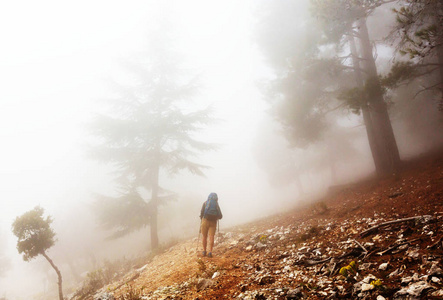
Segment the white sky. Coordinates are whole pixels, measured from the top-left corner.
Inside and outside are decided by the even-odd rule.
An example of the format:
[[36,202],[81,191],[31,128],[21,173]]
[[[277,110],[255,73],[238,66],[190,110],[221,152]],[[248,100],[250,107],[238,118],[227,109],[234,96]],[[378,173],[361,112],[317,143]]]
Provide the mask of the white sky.
[[[60,209],[65,201],[82,201],[89,192],[107,188],[108,179],[90,166],[94,164],[84,159],[86,142],[84,125],[97,110],[97,99],[106,94],[106,80],[118,71],[119,63],[143,47],[150,18],[161,1],[95,1],[91,0],[63,1],[21,1],[0,2],[0,167],[0,232],[10,233],[11,223],[15,217],[39,204],[50,214]],[[205,180],[206,190],[199,191],[204,195],[215,190],[226,199],[266,197],[257,190],[257,181],[252,178],[258,171],[251,156],[251,141],[255,136],[257,123],[264,115],[265,105],[254,84],[267,71],[252,41],[251,31],[253,27],[253,1],[221,1],[193,0],[174,2],[179,38],[178,42],[193,69],[203,75],[202,103],[213,104],[218,118],[226,120],[208,131],[215,142],[225,144],[221,152],[209,155],[213,169]],[[15,241],[10,241],[8,253],[15,253]]]
[[[78,169],[77,160],[83,155],[81,146],[85,132],[82,123],[87,122],[96,108],[96,100],[105,94],[103,82],[117,70],[120,61],[130,56],[142,47],[146,37],[147,20],[156,5],[154,1],[99,1],[12,1],[2,3],[0,9],[0,37],[3,45],[0,49],[0,104],[0,137],[2,141],[0,164],[1,197],[8,203],[6,210],[14,215],[33,204],[52,202],[48,199],[53,192],[64,187],[63,180],[74,168]],[[252,26],[250,1],[175,1],[178,25],[183,51],[196,71],[203,74],[203,91],[201,97],[215,105],[217,117],[228,120],[218,132],[217,141],[232,147],[233,138],[238,139],[242,134],[249,137],[254,124],[264,107],[254,86],[260,63],[257,51],[251,44],[250,31]]]

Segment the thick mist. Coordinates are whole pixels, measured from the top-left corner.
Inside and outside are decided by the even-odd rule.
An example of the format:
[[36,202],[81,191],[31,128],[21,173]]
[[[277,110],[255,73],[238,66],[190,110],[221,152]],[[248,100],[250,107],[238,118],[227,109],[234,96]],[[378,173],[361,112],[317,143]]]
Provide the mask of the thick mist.
[[[305,54],[320,44],[316,58],[326,59],[347,54],[349,46],[322,45],[318,19],[312,17],[309,1],[178,1],[135,1],[124,4],[118,1],[80,2],[69,4],[54,1],[26,2],[26,7],[12,2],[0,11],[0,30],[6,47],[0,48],[0,104],[0,135],[2,142],[0,178],[1,182],[0,237],[0,299],[56,299],[57,280],[55,272],[41,256],[26,263],[18,253],[11,226],[16,217],[40,205],[52,219],[57,241],[48,252],[63,274],[65,295],[70,297],[90,273],[116,261],[135,259],[149,255],[151,248],[149,225],[117,239],[107,239],[113,232],[100,225],[95,208],[97,195],[116,196],[121,186],[115,181],[117,170],[115,164],[100,162],[90,156],[91,145],[99,143],[99,138],[91,133],[90,126],[96,116],[105,112],[108,100],[118,86],[130,90],[134,79],[129,62],[136,65],[140,58],[157,46],[151,32],[169,33],[171,46],[158,52],[173,51],[181,65],[184,78],[195,78],[196,92],[178,105],[185,112],[210,108],[213,123],[201,127],[192,137],[202,142],[218,144],[218,150],[199,153],[191,160],[208,167],[200,177],[185,171],[172,175],[161,169],[159,175],[161,188],[176,193],[176,199],[158,207],[158,235],[162,248],[180,240],[198,237],[201,206],[211,192],[217,192],[223,216],[219,231],[228,231],[230,227],[311,203],[326,193],[330,187],[349,183],[376,173],[362,113],[342,104],[335,87],[340,84],[348,88],[353,77],[347,74],[340,77],[340,83],[330,83],[322,66],[307,75],[314,83],[298,87],[291,75],[304,67]],[[386,92],[390,116],[401,159],[407,159],[443,146],[442,115],[437,106],[441,95],[431,90],[416,95],[423,83],[422,78]],[[391,7],[383,6],[367,17],[368,33],[376,43],[376,64],[380,76],[387,76],[394,62],[401,58],[387,38],[396,22]],[[317,95],[322,87],[331,95]],[[294,110],[291,120],[283,119]],[[316,99],[315,105],[304,99]],[[114,112],[125,116],[125,110]]]

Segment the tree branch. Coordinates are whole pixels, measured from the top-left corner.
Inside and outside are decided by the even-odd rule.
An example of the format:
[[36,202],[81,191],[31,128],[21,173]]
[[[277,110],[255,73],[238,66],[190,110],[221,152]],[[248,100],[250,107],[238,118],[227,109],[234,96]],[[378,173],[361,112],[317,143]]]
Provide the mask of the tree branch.
[[436,84],[428,87],[424,88],[416,93],[413,98],[415,98],[420,94],[423,92],[430,90],[434,88],[439,85],[441,85],[440,81],[439,83]]
[[368,235],[373,233],[373,232],[378,230],[379,228],[390,225],[395,224],[401,223],[409,221],[422,219],[425,218],[432,218],[432,216],[430,215],[424,215],[420,216],[410,217],[407,218],[399,219],[385,222],[378,225],[372,227],[360,233],[360,237],[364,237]]

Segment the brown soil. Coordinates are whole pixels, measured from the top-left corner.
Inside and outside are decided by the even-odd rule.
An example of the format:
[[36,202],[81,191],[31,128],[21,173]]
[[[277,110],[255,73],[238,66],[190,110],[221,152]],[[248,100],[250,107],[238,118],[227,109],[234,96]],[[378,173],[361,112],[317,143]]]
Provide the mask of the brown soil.
[[[337,272],[339,268],[347,265],[351,260],[372,265],[371,274],[383,279],[385,296],[392,295],[400,286],[401,276],[388,277],[387,274],[398,268],[407,268],[403,276],[416,272],[423,274],[424,257],[432,256],[441,265],[442,250],[443,182],[443,152],[406,162],[399,175],[380,179],[371,179],[354,184],[332,187],[329,194],[314,205],[307,206],[285,213],[226,230],[216,246],[213,258],[201,257],[196,251],[197,239],[180,242],[156,257],[140,270],[128,274],[125,278],[106,287],[117,299],[127,294],[129,290],[146,295],[146,299],[233,299],[243,292],[262,290],[264,294],[256,294],[254,299],[267,299],[265,294],[272,290],[273,299],[298,299],[289,297],[286,291],[300,287],[306,299],[324,299],[319,290],[308,286],[300,274],[313,277],[319,275],[326,263],[310,266],[298,256],[303,246],[313,249],[317,247],[323,253],[318,259],[334,256],[338,264],[328,277],[334,286],[342,285],[344,290],[351,288],[355,280],[343,280]],[[384,228],[365,237],[359,236],[362,231],[381,222],[422,215],[432,215],[435,221],[429,223],[425,233],[424,224],[417,222],[406,222]],[[404,251],[375,254],[395,244],[399,234],[406,237],[409,246],[419,250],[422,260],[415,260],[406,256]],[[282,270],[285,258],[292,258],[290,268],[298,277],[283,276],[278,270]],[[214,272],[218,272],[209,287],[198,289],[198,279],[211,278]],[[384,262],[389,262],[390,268],[387,272],[379,271],[378,266]],[[367,249],[370,255],[363,258],[361,246],[374,244]],[[250,242],[262,240],[265,246],[260,250]],[[357,242],[348,248],[340,246],[353,239]],[[337,298],[350,296],[349,292],[344,291],[336,294]],[[358,254],[343,257],[350,248]],[[362,278],[370,272],[364,269],[359,271]],[[263,277],[265,269],[273,278]],[[279,239],[276,233],[280,231],[286,231]],[[434,288],[443,288],[439,282]]]

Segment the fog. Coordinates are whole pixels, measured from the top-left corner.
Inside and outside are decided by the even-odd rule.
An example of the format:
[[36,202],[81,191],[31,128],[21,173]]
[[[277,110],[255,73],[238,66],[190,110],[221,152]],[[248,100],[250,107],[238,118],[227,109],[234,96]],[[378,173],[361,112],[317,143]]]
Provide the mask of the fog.
[[[89,129],[96,115],[106,111],[106,99],[111,97],[116,80],[129,81],[127,63],[136,61],[154,45],[150,40],[152,31],[162,31],[165,23],[188,78],[197,78],[198,92],[182,108],[189,111],[211,108],[210,118],[216,121],[196,133],[196,140],[220,145],[217,150],[204,152],[192,160],[211,168],[204,170],[204,178],[184,171],[173,176],[160,172],[161,186],[177,194],[177,199],[159,207],[159,244],[166,245],[180,239],[198,237],[200,207],[210,192],[217,192],[224,217],[220,222],[221,231],[313,201],[325,193],[331,185],[339,185],[374,174],[374,166],[361,116],[342,111],[335,120],[328,116],[329,128],[320,140],[301,147],[294,147],[286,138],[281,125],[272,114],[273,107],[266,86],[281,73],[279,62],[266,52],[266,44],[272,42],[262,26],[274,26],[264,21],[273,8],[268,1],[208,1],[202,0],[180,1],[77,1],[70,3],[43,0],[2,3],[0,11],[0,34],[3,45],[0,49],[0,136],[1,140],[0,171],[0,299],[56,299],[56,273],[41,256],[26,263],[18,253],[11,226],[15,218],[39,205],[54,219],[53,227],[58,239],[48,253],[63,272],[65,295],[71,295],[90,271],[94,271],[107,261],[146,256],[150,249],[149,226],[113,241],[106,239],[111,232],[101,228],[93,208],[98,195],[115,196],[119,187],[115,180],[115,166],[91,159],[90,148],[98,140]],[[436,109],[437,96],[431,92],[415,97],[417,83],[395,91],[389,96],[400,103],[412,103],[412,106],[395,105],[390,113],[401,157],[405,159],[443,145],[441,113]],[[304,28],[310,18],[308,1],[294,1],[292,18],[284,17],[288,29],[301,31],[294,35],[302,41]],[[379,40],[388,33],[389,22],[380,23],[390,9],[373,15],[367,22],[371,33]],[[380,72],[388,73],[394,50],[384,43],[378,50],[377,62]],[[302,55],[301,44],[286,47],[281,52],[297,50],[294,55]],[[287,3],[274,9],[283,10]],[[276,30],[284,36],[285,30]]]

